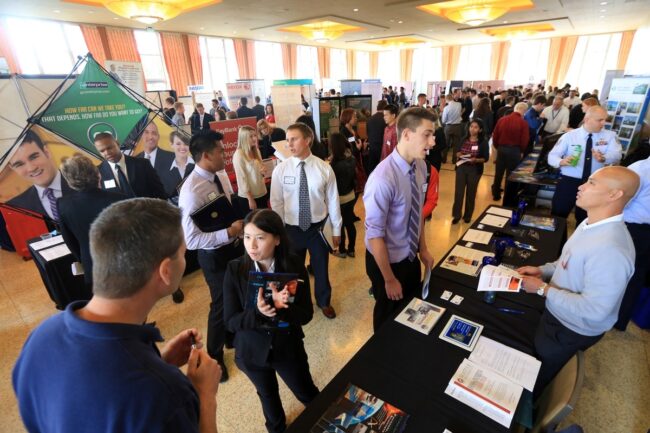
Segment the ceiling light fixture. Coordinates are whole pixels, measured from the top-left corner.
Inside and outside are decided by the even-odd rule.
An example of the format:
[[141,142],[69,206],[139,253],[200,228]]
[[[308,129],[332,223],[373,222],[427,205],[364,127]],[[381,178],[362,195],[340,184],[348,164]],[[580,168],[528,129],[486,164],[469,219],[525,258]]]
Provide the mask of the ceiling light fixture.
[[362,30],[361,27],[350,25],[328,20],[324,20],[322,21],[312,22],[279,29],[280,31],[298,33],[305,38],[320,43],[329,42],[342,36],[345,32]]
[[472,26],[478,26],[494,20],[511,11],[533,8],[533,4],[531,0],[453,0],[444,2],[434,3],[426,5],[418,6],[419,9],[432,14],[444,17],[457,23]]
[[102,6],[121,17],[135,20],[147,25],[152,25],[162,21],[171,19],[182,13],[216,4],[221,2],[221,0],[62,0],[67,2],[88,5]]
[[609,3],[605,1],[599,3],[601,4],[599,5],[604,6],[608,4]]
[[353,12],[357,12],[360,10],[358,8],[354,8],[353,11]]

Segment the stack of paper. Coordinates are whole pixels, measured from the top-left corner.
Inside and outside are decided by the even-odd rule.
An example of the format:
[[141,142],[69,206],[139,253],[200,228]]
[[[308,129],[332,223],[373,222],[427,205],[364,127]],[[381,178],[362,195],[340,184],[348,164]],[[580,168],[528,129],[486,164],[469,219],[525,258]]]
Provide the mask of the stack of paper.
[[483,224],[493,226],[500,228],[504,227],[509,220],[509,218],[498,216],[488,213],[483,218],[480,222],[480,224]]
[[468,229],[466,233],[463,238],[463,241],[484,244],[488,245],[493,233],[485,231],[472,229]]
[[524,388],[532,391],[540,368],[541,362],[530,356],[485,337],[481,337],[469,358],[464,360],[450,381],[445,393],[464,403],[506,427],[510,427],[515,412]]
[[428,335],[432,329],[446,310],[446,309],[416,298],[413,298],[407,306],[395,319],[398,322],[424,334]]
[[488,256],[493,257],[494,253],[477,250],[457,245],[456,244],[439,267],[472,276],[476,276],[481,265],[483,257]]
[[512,210],[494,206],[489,207],[486,212],[489,213],[505,217],[509,219],[512,215]]
[[521,276],[515,271],[503,266],[486,265],[481,270],[477,291],[519,292],[522,282]]

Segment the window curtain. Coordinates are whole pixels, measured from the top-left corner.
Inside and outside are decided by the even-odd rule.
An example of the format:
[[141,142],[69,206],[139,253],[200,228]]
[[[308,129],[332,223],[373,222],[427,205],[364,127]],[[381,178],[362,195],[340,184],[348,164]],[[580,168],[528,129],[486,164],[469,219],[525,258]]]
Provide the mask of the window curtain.
[[107,27],[106,32],[107,44],[108,48],[107,59],[119,61],[132,62],[141,62],[134,35],[133,30],[129,29],[113,28]]
[[413,49],[401,49],[400,52],[400,81],[410,81],[411,79],[413,60]]
[[180,94],[186,94],[188,86],[194,84],[203,84],[200,82],[195,82],[195,75],[193,72],[194,67],[191,60],[189,43],[186,35],[182,35],[177,33],[160,33],[163,56],[165,64],[169,77],[171,87]]
[[295,44],[283,43],[281,44],[283,67],[284,73],[287,78],[291,79],[295,79],[297,76],[297,47]]
[[255,51],[254,41],[238,39],[233,39],[234,50],[241,80],[242,79],[254,79],[256,76]]
[[4,18],[0,18],[0,57],[4,57],[7,61],[8,66],[11,73],[21,73],[20,66],[15,55],[9,39],[6,23]]
[[357,75],[356,72],[356,54],[354,50],[348,50],[350,49],[346,50],[347,68],[347,78],[350,79],[355,79]]
[[369,74],[371,78],[377,78],[378,74],[379,54],[379,52],[374,51],[370,51],[372,52],[369,52]]
[[460,46],[454,45],[456,46],[448,46],[442,47],[442,64],[443,62],[442,71],[442,81],[451,80],[456,79],[456,73],[458,66],[460,54]]
[[199,40],[199,36],[195,35],[182,35],[187,48],[189,58],[189,62],[191,67],[192,78],[193,84],[204,84],[203,77],[203,68]]
[[330,49],[327,47],[317,47],[317,51],[319,72],[321,79],[326,78],[331,78],[330,67]]
[[617,66],[617,70],[623,70],[625,69],[636,31],[632,30],[633,31],[626,31],[622,33],[621,43],[618,55]]
[[491,79],[496,80],[502,80],[504,79],[506,67],[508,63],[508,57],[511,44],[509,41],[504,41],[502,42],[497,42],[492,44],[491,62],[490,69],[490,73]]
[[560,86],[564,85],[564,81],[570,65],[578,40],[578,36],[570,36],[566,37],[551,38],[549,53],[549,59],[547,71],[547,85]]
[[93,57],[100,65],[104,66],[108,55],[105,44],[107,43],[105,29],[102,33],[99,28],[95,26],[84,25],[80,25],[80,28],[89,51]]

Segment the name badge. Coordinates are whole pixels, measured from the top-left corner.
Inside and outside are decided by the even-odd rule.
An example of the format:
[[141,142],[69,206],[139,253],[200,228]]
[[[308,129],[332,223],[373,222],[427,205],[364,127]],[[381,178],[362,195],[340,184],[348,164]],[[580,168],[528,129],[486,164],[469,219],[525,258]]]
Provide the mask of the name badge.
[[605,140],[599,140],[596,144],[596,146],[603,146],[607,145],[607,141]]
[[472,145],[471,147],[471,151],[476,152],[474,151],[478,151],[478,145]]
[[348,142],[353,143],[355,142],[355,140],[354,136],[352,136],[348,138]]
[[295,177],[293,176],[284,176],[284,179],[283,183],[289,185],[295,184]]
[[427,192],[428,187],[428,183],[424,183],[422,186],[422,192],[425,193]]
[[107,189],[116,188],[117,186],[115,180],[111,179],[109,180],[105,180],[104,183],[104,188]]

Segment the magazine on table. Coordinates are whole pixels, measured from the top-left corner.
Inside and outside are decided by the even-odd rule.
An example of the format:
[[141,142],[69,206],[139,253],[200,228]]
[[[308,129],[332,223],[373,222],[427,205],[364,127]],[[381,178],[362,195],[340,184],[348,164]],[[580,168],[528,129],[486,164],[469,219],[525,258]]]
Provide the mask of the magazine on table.
[[426,335],[428,335],[432,329],[446,310],[445,308],[432,304],[417,298],[413,298],[400,314],[395,319],[395,321],[411,328]]
[[363,432],[370,433],[376,432],[387,433],[402,433],[405,429],[410,415],[396,407],[352,384],[349,384],[344,394],[334,403],[329,407],[325,413],[309,431],[311,433],[321,433],[325,432],[340,433],[359,433]]
[[519,223],[524,226],[537,228],[548,231],[555,231],[556,227],[556,223],[555,218],[551,217],[547,217],[530,215],[525,214]]

